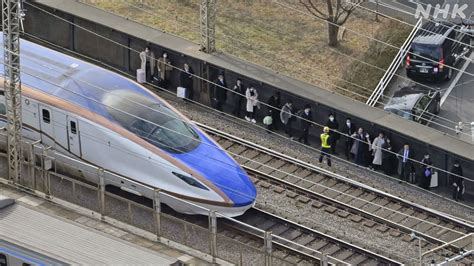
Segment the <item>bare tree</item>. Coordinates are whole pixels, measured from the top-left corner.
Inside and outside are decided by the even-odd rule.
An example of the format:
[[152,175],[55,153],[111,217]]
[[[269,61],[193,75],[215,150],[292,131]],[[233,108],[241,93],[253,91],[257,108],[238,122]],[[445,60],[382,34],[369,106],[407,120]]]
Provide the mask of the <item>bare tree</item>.
[[[323,19],[327,21],[328,29],[329,45],[334,47],[338,45],[338,38],[339,27],[343,25],[357,6],[365,0],[299,0],[302,5],[313,15],[318,18]],[[322,6],[326,6],[326,11],[323,10]]]

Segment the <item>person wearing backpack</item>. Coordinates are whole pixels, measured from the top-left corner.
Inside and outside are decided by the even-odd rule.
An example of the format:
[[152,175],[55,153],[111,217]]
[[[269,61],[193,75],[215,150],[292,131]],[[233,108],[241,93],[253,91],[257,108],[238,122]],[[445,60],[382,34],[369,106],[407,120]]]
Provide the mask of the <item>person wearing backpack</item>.
[[301,122],[301,128],[302,132],[301,135],[297,141],[302,142],[307,145],[309,144],[308,139],[309,134],[309,130],[312,125],[312,116],[311,107],[308,103],[304,108],[299,117]]
[[288,101],[282,108],[280,114],[280,119],[282,123],[284,126],[285,132],[291,140],[292,138],[293,140],[292,132],[292,128],[291,126],[294,119],[294,109],[292,101]]

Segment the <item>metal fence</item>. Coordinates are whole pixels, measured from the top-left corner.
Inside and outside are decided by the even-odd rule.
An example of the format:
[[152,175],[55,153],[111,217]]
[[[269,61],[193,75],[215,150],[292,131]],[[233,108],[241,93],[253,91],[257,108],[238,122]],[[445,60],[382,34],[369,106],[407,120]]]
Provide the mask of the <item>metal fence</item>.
[[[168,197],[181,200],[162,191],[136,183],[131,180],[95,166],[64,155],[42,145],[38,142],[26,142],[22,144],[23,165],[20,179],[14,185],[12,180],[8,180],[12,185],[21,187],[49,199],[56,198],[72,203],[100,214],[103,221],[109,217],[152,233],[156,235],[158,241],[163,242],[172,241],[192,248],[211,256],[213,263],[220,259],[239,265],[297,265],[283,258],[285,254],[279,247],[297,250],[318,258],[327,265],[327,261],[334,264],[346,264],[334,258],[326,257],[321,253],[264,231],[189,202],[185,202],[210,213],[204,222],[193,223],[161,211],[161,199]],[[121,179],[132,182],[146,195],[151,195],[148,202],[137,202],[117,195],[105,190],[105,183],[120,183]],[[252,241],[241,242],[236,236],[240,232],[227,229],[229,223],[245,228],[245,232],[252,232]],[[0,134],[0,155],[6,158],[6,136],[3,130]]]

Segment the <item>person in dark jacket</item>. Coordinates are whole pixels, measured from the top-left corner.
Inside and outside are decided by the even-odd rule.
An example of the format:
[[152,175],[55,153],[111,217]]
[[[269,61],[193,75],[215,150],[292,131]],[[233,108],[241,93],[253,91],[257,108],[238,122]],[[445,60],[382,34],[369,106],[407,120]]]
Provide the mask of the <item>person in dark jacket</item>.
[[346,134],[345,145],[345,154],[348,161],[350,158],[350,151],[354,142],[353,138],[351,137],[356,131],[356,127],[352,122],[350,118],[347,118],[342,130],[342,133]]
[[355,163],[362,166],[367,166],[367,157],[369,149],[369,144],[368,138],[370,137],[369,134],[364,132],[363,128],[359,128],[357,133],[354,133],[352,136],[355,140],[353,145],[351,149],[351,154],[352,152],[355,156]]
[[424,189],[429,190],[430,188],[431,179],[433,172],[432,165],[432,161],[429,154],[428,153],[424,155],[424,157],[421,162],[421,169],[419,186]]
[[451,177],[453,180],[453,199],[457,201],[461,200],[465,200],[463,198],[464,186],[463,171],[459,161],[456,160],[452,168],[451,169]]
[[186,99],[192,100],[193,98],[193,75],[194,73],[191,67],[186,63],[184,65],[184,71],[181,71],[180,74],[180,86],[186,88]]
[[331,150],[332,154],[337,155],[336,151],[336,147],[338,139],[340,138],[340,134],[336,131],[339,131],[339,126],[338,122],[335,117],[334,114],[331,113],[328,118],[327,123],[326,121],[326,126],[330,128],[331,142]]
[[382,166],[385,174],[388,175],[392,175],[394,170],[394,166],[393,162],[397,159],[393,153],[393,146],[392,146],[390,138],[386,137],[384,145],[382,147]]
[[398,156],[399,161],[398,168],[398,172],[401,180],[403,181],[407,181],[411,183],[414,183],[414,179],[415,169],[413,162],[413,160],[415,157],[413,150],[411,150],[409,145],[405,144],[403,148],[399,151]]
[[302,133],[298,140],[299,142],[303,141],[304,144],[309,144],[308,140],[309,130],[312,125],[312,115],[311,106],[308,104],[307,104],[304,109],[300,119],[301,121],[301,127]]
[[293,140],[292,131],[292,123],[294,120],[295,116],[295,112],[292,101],[288,101],[282,108],[280,114],[280,120],[284,126],[285,130],[285,132],[291,140],[292,138]]
[[279,116],[281,107],[280,96],[280,92],[277,92],[271,96],[268,100],[267,102],[268,106],[268,109],[272,109],[272,121],[273,119],[272,128],[274,130],[278,130],[279,126],[280,117]]
[[242,103],[245,96],[245,91],[244,86],[241,80],[242,79],[237,79],[235,84],[232,89],[231,96],[230,98],[232,103],[234,104],[232,112],[233,116],[240,117],[242,107]]
[[210,92],[211,100],[212,104],[214,108],[220,111],[223,111],[223,106],[225,103],[227,99],[227,84],[224,78],[224,74],[219,74],[217,80],[215,80]]

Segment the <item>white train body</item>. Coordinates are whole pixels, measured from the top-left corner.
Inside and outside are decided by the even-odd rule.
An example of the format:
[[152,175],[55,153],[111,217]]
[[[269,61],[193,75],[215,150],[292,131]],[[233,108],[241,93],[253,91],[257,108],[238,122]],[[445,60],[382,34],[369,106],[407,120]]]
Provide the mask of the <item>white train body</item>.
[[[51,146],[56,150],[125,177],[134,181],[128,182],[122,180],[119,184],[122,189],[141,194],[134,182],[157,188],[178,198],[183,199],[230,216],[240,215],[255,203],[256,189],[244,170],[208,136],[162,99],[138,84],[112,72],[32,43],[21,40],[22,99],[23,137],[33,140],[40,140],[44,145]],[[164,196],[161,201],[179,212],[191,214],[208,214],[201,209],[170,197]],[[5,110],[4,106],[0,106],[2,124],[6,122]],[[118,181],[109,181],[116,186]],[[0,101],[4,102],[3,94]]]

